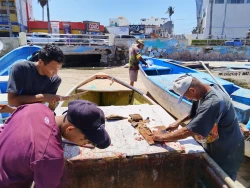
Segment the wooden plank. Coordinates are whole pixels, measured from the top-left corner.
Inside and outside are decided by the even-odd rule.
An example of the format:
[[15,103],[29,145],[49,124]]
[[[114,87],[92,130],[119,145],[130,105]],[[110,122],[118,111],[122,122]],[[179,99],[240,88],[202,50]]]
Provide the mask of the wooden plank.
[[[137,156],[160,153],[185,152],[186,153],[199,153],[204,152],[203,148],[191,137],[181,140],[178,142],[171,142],[150,146],[145,140],[137,141],[136,138],[139,134],[138,130],[133,128],[130,123],[127,119],[116,121],[107,121],[105,124],[106,129],[110,136],[113,144],[109,147],[103,150],[96,148],[92,149],[64,144],[64,155],[66,159],[77,160],[97,159],[102,158],[116,158],[130,156]],[[151,129],[157,126],[163,125],[167,125],[175,121],[166,111],[165,111],[158,105],[147,105],[142,105],[116,106],[99,107],[104,111],[106,117],[112,114],[116,114],[125,117],[129,117],[129,114],[134,113],[138,113],[142,115],[143,119],[149,117],[150,121],[147,126]],[[56,109],[56,114],[59,115],[67,109],[67,107],[61,107]]]

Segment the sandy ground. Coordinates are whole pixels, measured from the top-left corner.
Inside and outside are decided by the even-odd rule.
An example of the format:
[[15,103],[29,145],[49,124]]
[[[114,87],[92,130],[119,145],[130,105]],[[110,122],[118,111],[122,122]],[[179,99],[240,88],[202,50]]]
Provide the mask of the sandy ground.
[[[74,86],[79,83],[83,81],[87,78],[91,76],[96,73],[101,72],[105,73],[111,76],[113,76],[125,82],[129,83],[128,68],[118,67],[117,68],[103,69],[76,69],[62,69],[59,71],[59,75],[62,79],[62,82],[59,88],[58,93],[60,95],[64,95]],[[135,83],[135,86],[141,91],[146,93],[146,90],[144,86],[140,77],[139,75],[138,77],[138,82]]]
[[[63,69],[59,71],[59,75],[62,79],[62,83],[59,88],[58,93],[60,95],[64,95],[74,86],[79,83],[83,81],[94,74],[99,72],[103,72],[110,75],[129,83],[128,70],[127,68],[121,67],[115,67],[117,68],[105,69],[80,69],[74,68],[70,69]],[[250,188],[250,158],[246,158],[246,160],[241,166],[237,179],[237,185],[240,187],[245,187]],[[139,74],[138,80],[139,81],[135,83],[135,87],[136,87],[143,92],[146,93],[147,91],[143,84]],[[238,62],[244,64],[248,62]],[[230,63],[235,64],[235,61]],[[226,65],[229,62],[225,62]],[[222,64],[222,62],[221,62],[218,64]]]

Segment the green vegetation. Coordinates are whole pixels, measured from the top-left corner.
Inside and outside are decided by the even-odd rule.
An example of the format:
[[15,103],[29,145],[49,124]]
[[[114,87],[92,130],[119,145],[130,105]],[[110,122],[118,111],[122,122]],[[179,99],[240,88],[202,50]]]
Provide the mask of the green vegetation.
[[171,21],[171,17],[174,13],[174,7],[170,6],[169,5],[167,12],[164,14],[169,14],[170,21]]
[[250,85],[245,82],[240,81],[233,79],[227,78],[229,79],[224,79],[231,82],[232,82],[237,85],[243,88],[250,89]]
[[208,39],[210,40],[202,40],[194,39],[196,40],[192,40],[192,45],[196,46],[209,45],[215,46],[220,45],[224,45],[226,40],[222,39],[212,40]]

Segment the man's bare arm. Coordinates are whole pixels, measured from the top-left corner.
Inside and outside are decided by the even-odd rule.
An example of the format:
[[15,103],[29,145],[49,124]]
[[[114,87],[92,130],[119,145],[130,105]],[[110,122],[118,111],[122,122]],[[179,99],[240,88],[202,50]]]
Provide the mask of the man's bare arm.
[[13,113],[16,109],[16,107],[12,107],[6,104],[0,104],[0,113]]
[[24,104],[39,103],[47,102],[51,103],[56,102],[60,100],[60,97],[56,95],[50,94],[46,94],[28,95],[19,95],[15,93],[8,93],[8,103],[12,106],[19,106]]
[[164,133],[162,131],[158,131],[154,133],[153,139],[156,141],[166,142],[171,141],[175,141],[186,138],[190,136],[194,136],[196,134],[194,133],[185,127],[182,128],[174,132],[170,132]]
[[186,121],[191,119],[188,113],[187,115],[186,115],[181,118],[177,119],[174,123],[170,124],[167,128],[167,130],[173,131],[177,129],[179,125],[180,124]]

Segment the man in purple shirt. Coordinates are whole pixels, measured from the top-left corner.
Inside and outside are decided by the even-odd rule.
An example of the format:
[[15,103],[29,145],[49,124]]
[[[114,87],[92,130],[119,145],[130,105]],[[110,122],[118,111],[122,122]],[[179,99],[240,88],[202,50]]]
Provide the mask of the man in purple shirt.
[[108,134],[105,129],[105,119],[103,111],[96,106],[95,104],[88,101],[78,100],[69,102],[67,113],[61,116],[57,116],[55,117],[53,112],[43,104],[38,103],[20,106],[16,109],[5,123],[4,128],[0,134],[0,188],[11,188],[30,187],[33,181],[34,181],[36,188],[53,188],[60,187],[60,181],[63,175],[64,161],[62,142],[61,136],[70,141],[80,146],[85,145],[90,142],[100,149],[103,149],[109,146],[111,142]]

